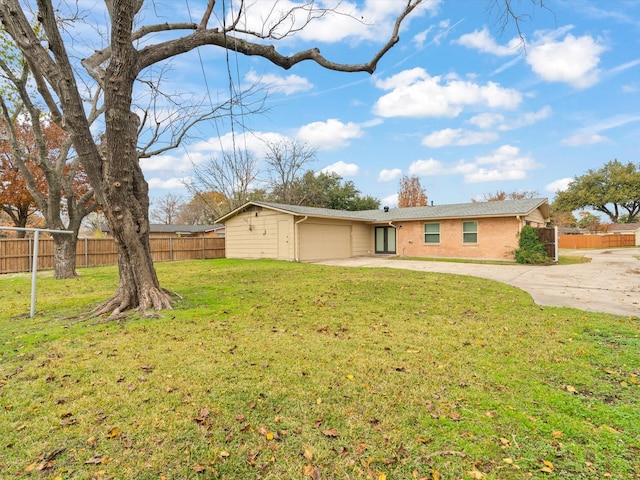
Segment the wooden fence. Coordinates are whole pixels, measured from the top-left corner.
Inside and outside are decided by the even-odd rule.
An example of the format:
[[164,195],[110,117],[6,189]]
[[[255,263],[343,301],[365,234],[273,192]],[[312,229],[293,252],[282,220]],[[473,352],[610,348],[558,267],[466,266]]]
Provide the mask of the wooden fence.
[[601,248],[608,248],[634,246],[636,245],[636,233],[630,234],[590,234],[568,235],[559,235],[559,248],[572,249]]
[[[154,262],[198,259],[225,258],[225,238],[190,237],[184,238],[169,237],[165,238],[150,238],[150,245]],[[33,239],[28,237],[23,239],[0,239],[0,274],[6,273],[27,272],[31,270],[33,247]],[[83,238],[78,240],[76,248],[76,267],[87,267],[117,264],[117,254],[114,239]],[[38,246],[38,270],[54,269],[54,247],[53,240],[40,238]]]

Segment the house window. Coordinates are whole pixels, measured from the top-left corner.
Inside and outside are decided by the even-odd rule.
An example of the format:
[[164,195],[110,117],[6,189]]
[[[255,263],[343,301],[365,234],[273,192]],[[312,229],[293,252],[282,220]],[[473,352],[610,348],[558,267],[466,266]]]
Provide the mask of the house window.
[[428,223],[424,225],[424,242],[428,244],[436,244],[440,243],[440,223]]
[[463,223],[463,243],[466,244],[477,243],[478,236],[476,231],[478,230],[476,221],[467,221]]

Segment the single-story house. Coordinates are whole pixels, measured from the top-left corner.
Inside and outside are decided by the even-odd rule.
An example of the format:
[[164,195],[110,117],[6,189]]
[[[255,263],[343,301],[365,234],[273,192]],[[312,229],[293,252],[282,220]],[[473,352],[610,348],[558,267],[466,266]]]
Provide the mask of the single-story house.
[[[194,237],[223,238],[225,235],[225,228],[223,224],[203,225],[180,225],[158,224],[150,224],[150,238],[185,237]],[[109,238],[111,237],[108,225],[104,224],[101,227],[102,233]]]
[[513,251],[518,248],[518,235],[523,226],[544,227],[549,221],[549,206],[546,198],[402,208],[390,208],[362,211],[346,211],[263,202],[249,202],[221,217],[216,222],[225,224],[226,258],[266,258],[296,261],[316,261],[372,255],[382,255],[490,259],[514,259]]

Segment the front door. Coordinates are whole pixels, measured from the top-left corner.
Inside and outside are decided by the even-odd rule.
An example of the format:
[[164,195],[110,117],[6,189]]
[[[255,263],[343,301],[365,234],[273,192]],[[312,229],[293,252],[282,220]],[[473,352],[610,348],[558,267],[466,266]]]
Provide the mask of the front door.
[[396,254],[396,232],[394,227],[386,226],[384,227],[375,227],[375,254]]

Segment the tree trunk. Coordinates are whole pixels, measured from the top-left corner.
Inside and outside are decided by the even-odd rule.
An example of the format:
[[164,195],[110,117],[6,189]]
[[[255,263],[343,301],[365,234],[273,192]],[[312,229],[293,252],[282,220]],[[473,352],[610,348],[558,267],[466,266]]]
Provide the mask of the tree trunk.
[[76,257],[77,235],[76,233],[72,234],[52,234],[54,245],[54,279],[63,279],[74,278],[78,276],[76,270]]
[[148,185],[140,168],[137,147],[139,119],[131,110],[133,85],[138,72],[137,53],[131,42],[131,32],[135,10],[130,6],[113,8],[112,29],[112,55],[105,75],[105,135],[106,145],[102,184],[104,196],[104,210],[117,247],[120,279],[119,287],[112,299],[96,309],[96,315],[110,312],[112,317],[126,310],[136,308],[143,313],[171,308],[172,300],[170,294],[160,287],[151,256],[149,240],[149,206]]

